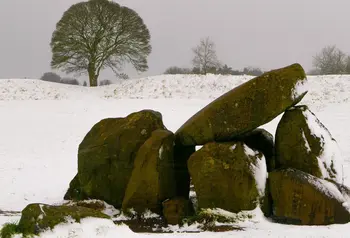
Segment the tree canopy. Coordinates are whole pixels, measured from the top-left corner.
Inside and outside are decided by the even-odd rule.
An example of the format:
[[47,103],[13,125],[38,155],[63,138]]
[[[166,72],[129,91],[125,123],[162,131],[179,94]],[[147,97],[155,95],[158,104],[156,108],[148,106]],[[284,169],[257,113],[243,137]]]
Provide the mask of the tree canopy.
[[73,5],[65,12],[60,20],[56,25],[56,29],[53,33],[51,41],[52,56],[51,67],[55,69],[61,69],[67,73],[87,73],[89,76],[90,86],[98,86],[97,80],[102,69],[111,68],[115,73],[122,68],[125,63],[131,63],[138,72],[146,71],[148,68],[147,57],[151,53],[150,34],[148,29],[139,15],[133,10],[129,8],[121,6],[113,1],[103,0],[90,0],[86,2],[81,2]]

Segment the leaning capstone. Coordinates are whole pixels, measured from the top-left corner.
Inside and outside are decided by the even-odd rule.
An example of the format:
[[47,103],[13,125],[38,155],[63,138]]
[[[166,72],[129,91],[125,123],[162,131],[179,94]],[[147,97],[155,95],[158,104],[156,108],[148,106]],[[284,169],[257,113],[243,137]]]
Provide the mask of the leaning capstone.
[[176,139],[184,145],[202,145],[208,142],[217,141],[230,141],[235,137],[248,132],[264,124],[269,122],[290,107],[296,105],[304,96],[307,92],[306,84],[307,80],[304,70],[299,64],[294,64],[287,67],[270,71],[243,84],[233,89],[212,102],[194,115],[176,132]]

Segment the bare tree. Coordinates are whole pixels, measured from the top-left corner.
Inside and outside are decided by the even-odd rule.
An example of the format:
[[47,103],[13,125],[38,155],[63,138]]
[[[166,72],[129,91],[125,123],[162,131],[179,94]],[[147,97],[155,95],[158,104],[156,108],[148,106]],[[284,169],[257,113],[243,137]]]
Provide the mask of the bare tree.
[[341,74],[346,72],[347,61],[347,57],[346,54],[339,49],[334,45],[330,45],[332,46],[327,46],[322,49],[320,53],[315,56],[314,57],[313,61],[313,65],[317,71],[321,74]]
[[215,47],[215,42],[211,41],[209,37],[200,40],[200,44],[196,47],[192,49],[193,53],[194,53],[194,57],[192,61],[195,68],[199,68],[202,73],[205,74],[211,69],[216,68],[220,66],[220,62],[217,58]]
[[52,35],[51,44],[52,56],[51,67],[55,69],[61,69],[67,73],[74,72],[78,74],[84,73],[88,74],[91,87],[99,85],[97,81],[100,73],[104,69],[109,68],[113,70],[121,70],[125,63],[130,63],[137,71],[142,72],[148,69],[147,57],[151,52],[150,37],[150,33],[142,18],[138,14],[137,12],[129,8],[121,6],[117,2],[106,0],[90,0],[77,3],[73,5],[64,13],[62,17],[56,25],[56,28]]

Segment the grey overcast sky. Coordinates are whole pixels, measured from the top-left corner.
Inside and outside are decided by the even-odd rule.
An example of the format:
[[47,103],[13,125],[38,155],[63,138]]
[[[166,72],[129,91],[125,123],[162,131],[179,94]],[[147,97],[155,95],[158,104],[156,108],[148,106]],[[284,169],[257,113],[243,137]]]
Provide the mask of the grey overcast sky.
[[[149,71],[140,75],[128,68],[126,72],[135,77],[161,74],[169,66],[190,66],[192,57],[191,48],[198,44],[200,38],[208,36],[216,43],[218,59],[237,70],[247,66],[256,66],[265,69],[277,68],[296,62],[301,63],[307,71],[312,67],[312,56],[325,46],[331,44],[335,44],[345,52],[350,53],[350,0],[214,0],[119,0],[118,3],[136,10],[143,19],[150,30],[153,50],[149,58]],[[39,78],[43,72],[50,70],[51,51],[49,46],[51,35],[64,11],[80,0],[0,0],[0,78]]]

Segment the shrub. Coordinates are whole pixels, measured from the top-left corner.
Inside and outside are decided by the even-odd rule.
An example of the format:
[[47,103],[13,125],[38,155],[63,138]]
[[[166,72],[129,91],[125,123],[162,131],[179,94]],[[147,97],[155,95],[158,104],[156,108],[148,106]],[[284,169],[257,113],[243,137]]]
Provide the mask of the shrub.
[[11,238],[13,235],[18,234],[20,233],[18,228],[18,224],[15,222],[11,223],[5,223],[2,228],[0,232],[0,238]]
[[100,80],[99,86],[103,86],[112,84],[113,83],[109,80],[102,80],[101,82]]
[[41,80],[50,82],[54,82],[59,83],[61,81],[61,77],[57,74],[52,72],[47,72],[43,74],[43,76],[39,79]]
[[79,85],[79,81],[77,79],[69,78],[62,78],[60,82],[60,83],[65,84],[75,85]]

